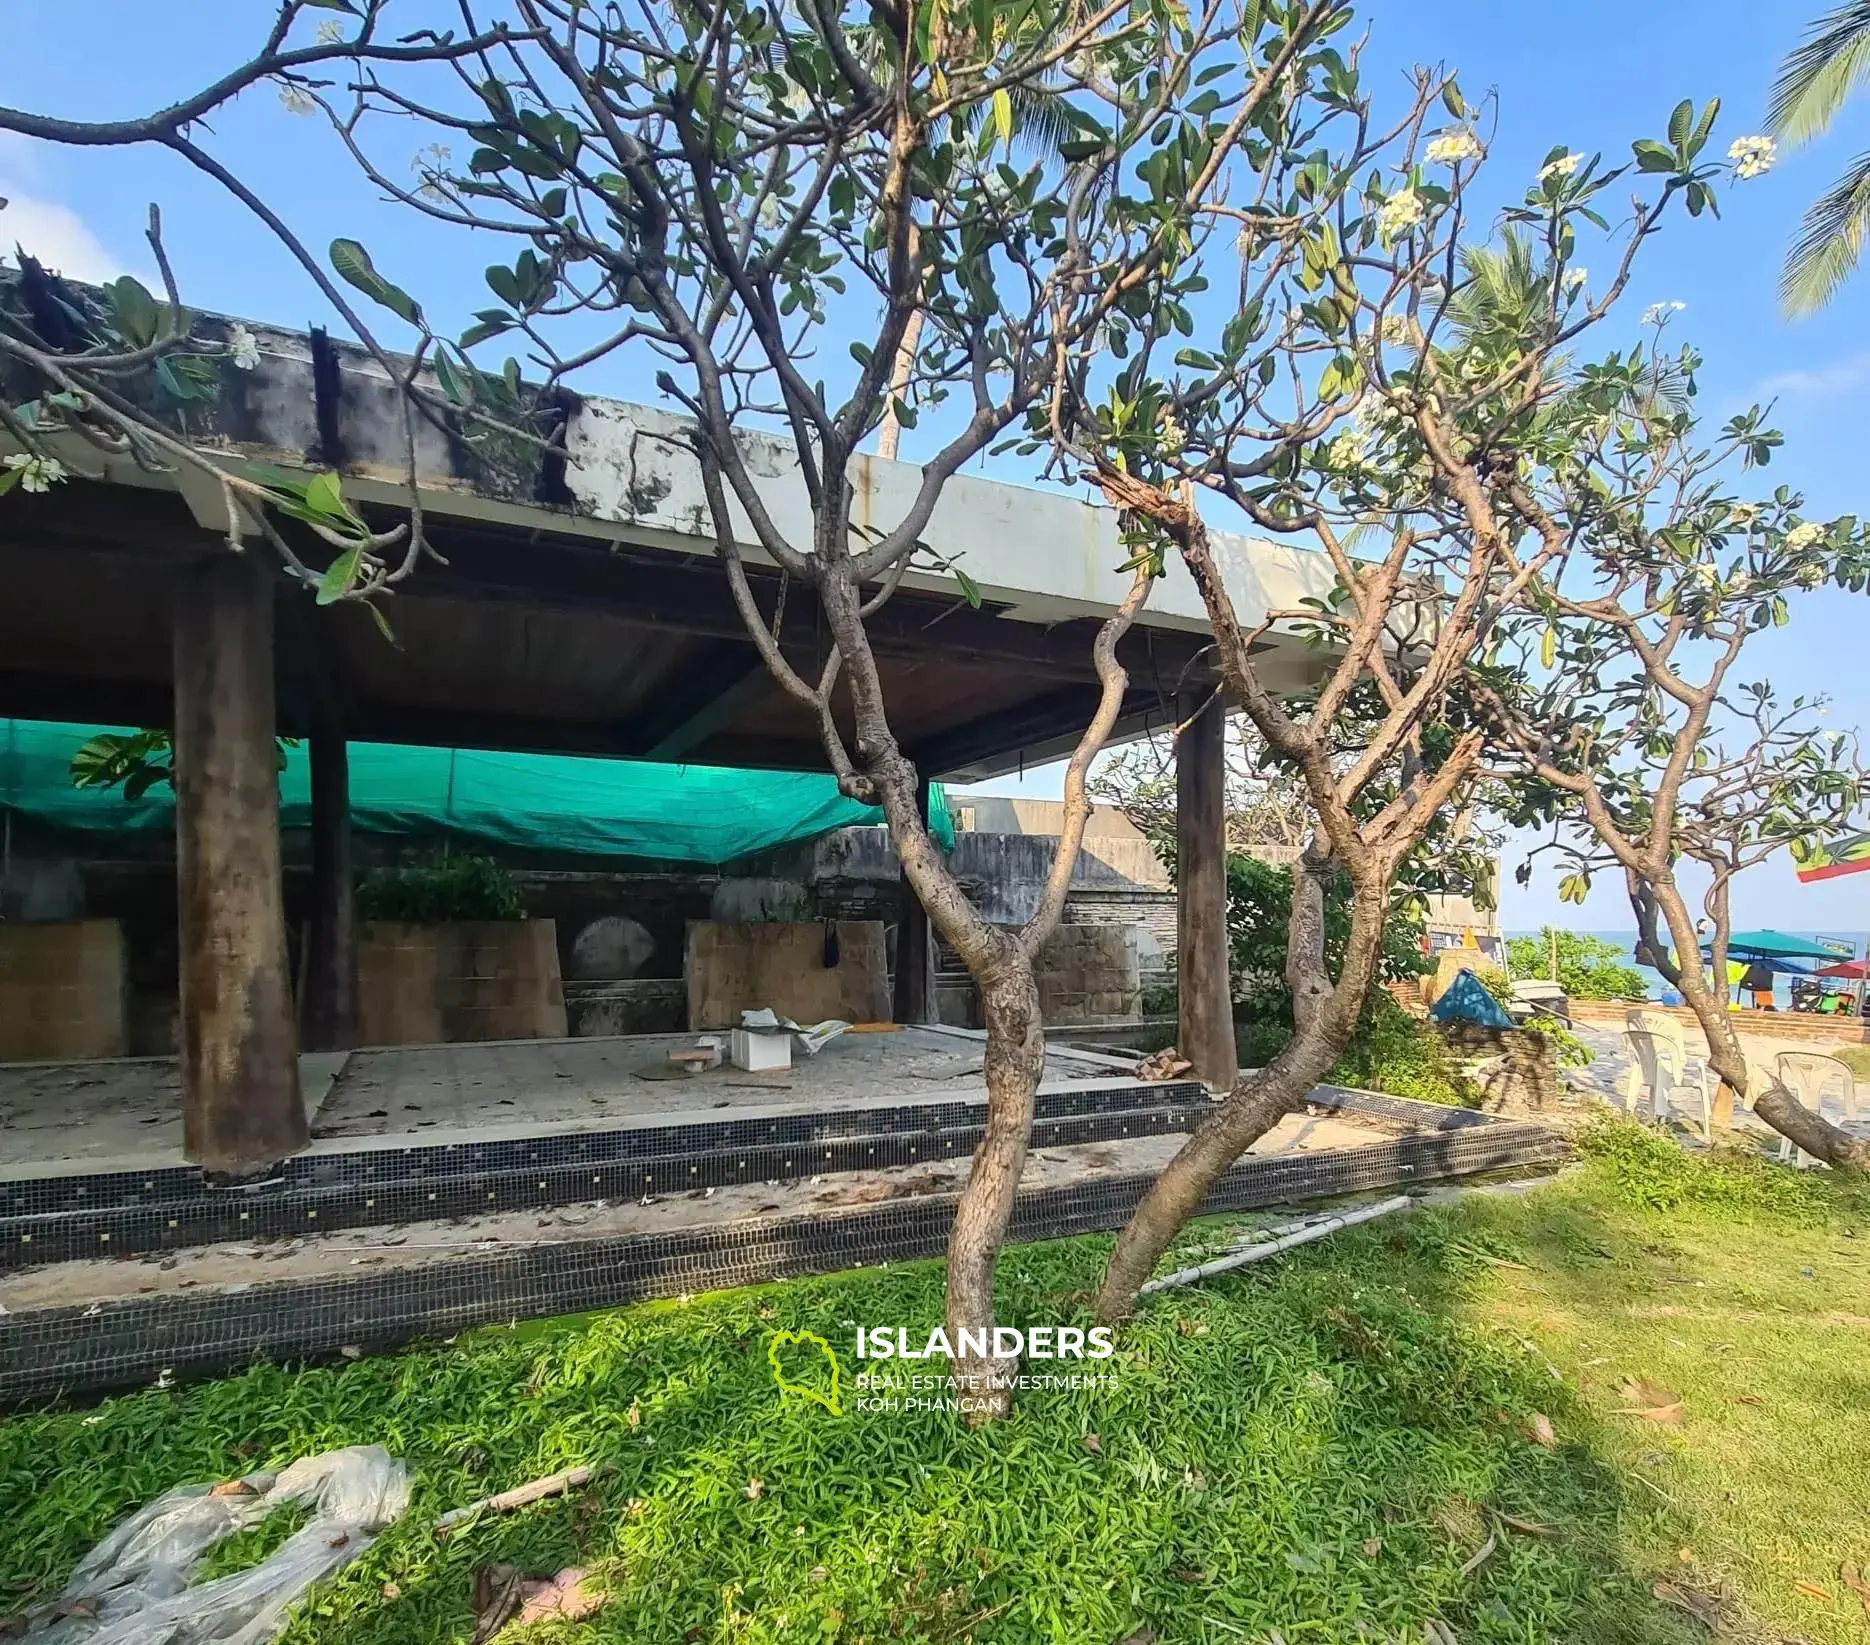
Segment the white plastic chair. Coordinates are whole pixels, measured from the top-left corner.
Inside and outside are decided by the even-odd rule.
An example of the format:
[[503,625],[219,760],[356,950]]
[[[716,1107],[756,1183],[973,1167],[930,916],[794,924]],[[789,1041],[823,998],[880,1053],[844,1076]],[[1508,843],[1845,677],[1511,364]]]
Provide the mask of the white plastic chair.
[[[1854,1123],[1859,1116],[1854,1077],[1850,1067],[1838,1058],[1817,1052],[1789,1051],[1778,1053],[1775,1066],[1776,1080],[1803,1106],[1822,1117],[1827,1096],[1835,1093],[1839,1099],[1842,1117],[1846,1124]],[[1815,1166],[1818,1162],[1787,1138],[1781,1138],[1778,1155],[1781,1162],[1795,1161],[1800,1167]]]
[[1665,1019],[1669,1032],[1658,1032],[1642,1029],[1627,1029],[1623,1037],[1624,1048],[1634,1064],[1626,1080],[1626,1102],[1634,1114],[1645,1091],[1648,1096],[1650,1117],[1658,1122],[1666,1120],[1677,1106],[1677,1097],[1685,1097],[1687,1110],[1697,1118],[1705,1137],[1712,1139],[1712,1094],[1706,1062],[1701,1064],[1698,1078],[1690,1078],[1689,1060],[1679,1025]]

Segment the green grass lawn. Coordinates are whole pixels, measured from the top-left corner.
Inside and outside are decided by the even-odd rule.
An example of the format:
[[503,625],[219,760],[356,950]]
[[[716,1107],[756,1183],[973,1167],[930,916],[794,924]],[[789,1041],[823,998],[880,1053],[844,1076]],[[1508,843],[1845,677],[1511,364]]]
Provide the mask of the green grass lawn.
[[[857,1321],[927,1330],[940,1313],[940,1267],[921,1263],[471,1336],[452,1345],[325,1369],[273,1370],[0,1423],[0,1613],[57,1590],[78,1554],[125,1512],[171,1485],[229,1475],[338,1444],[376,1441],[409,1460],[416,1485],[412,1513],[320,1593],[286,1636],[295,1642],[465,1641],[476,1565],[595,1566],[612,1599],[594,1621],[541,1625],[529,1638],[630,1641],[1028,1641],[1112,1645],[1146,1626],[1158,1642],[1422,1640],[1435,1622],[1463,1645],[1690,1641],[1707,1635],[1682,1605],[1721,1595],[1736,1638],[1864,1641],[1870,1622],[1839,1567],[1870,1562],[1870,1275],[1862,1198],[1821,1174],[1700,1161],[1622,1127],[1603,1133],[1585,1167],[1530,1195],[1480,1197],[1371,1224],[1257,1268],[1158,1298],[1121,1337],[1113,1389],[1025,1394],[1012,1421],[970,1435],[950,1415],[855,1412],[846,1353],[845,1415],[776,1389],[765,1352],[773,1330],[808,1328],[845,1347]],[[1014,1251],[1003,1264],[1002,1318],[1027,1325],[1075,1319],[1109,1241],[1087,1238]],[[443,1509],[571,1464],[611,1466],[584,1494],[483,1521],[442,1545],[426,1529]],[[1679,1422],[1622,1413],[1631,1378],[1680,1394]],[[1183,1249],[1214,1243],[1224,1221],[1196,1229]]]

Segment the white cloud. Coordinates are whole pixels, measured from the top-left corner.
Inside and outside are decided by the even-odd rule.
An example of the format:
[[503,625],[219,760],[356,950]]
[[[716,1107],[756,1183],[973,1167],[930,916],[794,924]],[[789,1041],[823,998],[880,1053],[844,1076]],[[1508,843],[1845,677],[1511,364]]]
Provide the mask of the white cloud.
[[1758,385],[1751,398],[1758,401],[1776,398],[1837,398],[1854,393],[1870,384],[1870,351],[1849,356],[1828,365],[1807,369],[1796,369],[1776,374],[1765,379]]
[[55,271],[80,281],[101,283],[127,272],[124,263],[101,244],[76,213],[63,205],[11,190],[0,180],[0,198],[6,201],[0,212],[0,255],[10,259],[16,244]]

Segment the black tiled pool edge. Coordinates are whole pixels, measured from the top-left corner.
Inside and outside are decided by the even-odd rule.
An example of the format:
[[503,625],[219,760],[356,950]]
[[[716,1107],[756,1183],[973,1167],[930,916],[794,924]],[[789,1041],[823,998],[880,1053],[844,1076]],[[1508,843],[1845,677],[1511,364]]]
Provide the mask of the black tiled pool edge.
[[[421,1142],[298,1156],[259,1184],[216,1188],[193,1168],[70,1174],[0,1184],[0,1272],[66,1260],[158,1253],[223,1241],[299,1237],[362,1227],[520,1211],[945,1160],[969,1155],[979,1140],[986,1102],[980,1098],[465,1142]],[[1041,1148],[1085,1144],[1188,1129],[1210,1107],[1203,1088],[1192,1081],[1046,1089],[1037,1095],[1033,1143]]]
[[[76,1398],[157,1379],[217,1375],[260,1360],[287,1361],[334,1356],[343,1348],[382,1349],[483,1325],[572,1313],[649,1299],[941,1254],[956,1196],[939,1194],[837,1213],[750,1220],[705,1229],[610,1237],[443,1260],[407,1268],[26,1312],[0,1317],[0,1405]],[[1543,1126],[1431,1109],[1442,1128],[1350,1148],[1246,1158],[1227,1173],[1202,1209],[1244,1209],[1555,1161],[1566,1151],[1562,1137]],[[1011,1231],[1015,1241],[1035,1241],[1119,1227],[1154,1180],[1139,1174],[1020,1194]],[[1382,1097],[1373,1111],[1421,1122],[1425,1105]],[[1366,1094],[1325,1091],[1315,1107],[1367,1108]]]

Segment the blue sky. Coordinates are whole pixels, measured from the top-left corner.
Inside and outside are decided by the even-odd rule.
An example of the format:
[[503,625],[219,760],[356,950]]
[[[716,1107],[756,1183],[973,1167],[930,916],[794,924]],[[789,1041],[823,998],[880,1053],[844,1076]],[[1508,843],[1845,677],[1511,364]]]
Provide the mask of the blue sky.
[[[1758,129],[1776,63],[1826,0],[1761,5],[1755,0],[1576,0],[1562,8],[1520,0],[1371,0],[1367,73],[1395,84],[1412,61],[1456,64],[1471,102],[1490,89],[1501,97],[1492,173],[1527,178],[1553,144],[1623,156],[1632,137],[1658,135],[1678,98],[1721,97],[1720,144]],[[1651,301],[1684,302],[1678,331],[1706,353],[1701,405],[1716,418],[1758,399],[1775,398],[1788,445],[1763,478],[1805,491],[1811,514],[1870,513],[1864,434],[1870,415],[1870,271],[1818,318],[1790,324],[1779,315],[1774,287],[1782,253],[1804,207],[1870,139],[1869,96],[1815,147],[1783,158],[1769,178],[1725,191],[1722,222],[1679,223],[1646,253],[1628,301],[1632,316]],[[289,324],[326,319],[319,297],[288,257],[232,204],[172,157],[142,151],[67,151],[0,137],[0,246],[18,238],[82,276],[150,268],[140,229],[150,200],[161,202],[177,270],[192,303]],[[235,0],[192,0],[182,29],[174,9],[110,0],[7,0],[7,50],[0,57],[0,102],[58,114],[118,116],[145,111],[225,70],[271,8]],[[212,145],[277,205],[315,248],[344,233],[366,240],[384,271],[403,278],[434,312],[460,314],[484,301],[479,269],[493,256],[457,238],[438,240],[368,194],[315,120],[293,118],[262,88],[220,118]],[[1790,627],[1761,638],[1749,674],[1771,677],[1782,692],[1829,691],[1834,724],[1870,726],[1870,601],[1827,593],[1802,598]],[[1801,889],[1786,866],[1753,873],[1736,889],[1736,923],[1799,928],[1870,928],[1870,874]],[[1529,893],[1510,890],[1503,917],[1515,928],[1553,917],[1580,927],[1626,926],[1628,912],[1614,886],[1599,889],[1584,910],[1560,910],[1547,875]],[[589,386],[642,399],[653,394],[620,372]],[[1029,791],[1056,789],[1057,777],[1032,773]]]

